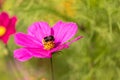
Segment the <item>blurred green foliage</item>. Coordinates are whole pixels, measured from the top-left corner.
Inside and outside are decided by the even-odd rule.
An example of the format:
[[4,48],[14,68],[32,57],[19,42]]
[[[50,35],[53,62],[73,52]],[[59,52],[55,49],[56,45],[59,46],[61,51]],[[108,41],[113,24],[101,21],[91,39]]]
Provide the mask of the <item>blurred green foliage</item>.
[[[18,18],[17,27],[16,25],[17,31],[24,32],[26,32],[28,26],[37,21],[44,21],[49,22],[51,26],[55,24],[59,20],[76,22],[79,26],[79,30],[77,35],[82,35],[85,37],[84,38],[71,45],[72,46],[68,49],[64,50],[54,55],[53,56],[54,72],[55,76],[55,80],[120,80],[120,26],[120,0],[5,0],[3,6],[1,10],[8,12],[11,16],[15,14]],[[7,52],[2,43],[1,41],[0,45],[0,80],[25,80],[25,76],[29,80],[50,80],[51,73],[50,72],[50,60],[48,59],[32,59],[29,61],[23,63],[19,62],[17,62],[17,66],[19,66],[18,71],[20,72],[15,73],[15,71],[10,71],[9,63],[6,60],[8,54],[13,55],[12,51],[17,48],[19,47],[15,45],[13,36],[12,36],[9,41],[8,45],[11,52],[12,53],[7,53]],[[7,65],[9,67],[4,67]]]

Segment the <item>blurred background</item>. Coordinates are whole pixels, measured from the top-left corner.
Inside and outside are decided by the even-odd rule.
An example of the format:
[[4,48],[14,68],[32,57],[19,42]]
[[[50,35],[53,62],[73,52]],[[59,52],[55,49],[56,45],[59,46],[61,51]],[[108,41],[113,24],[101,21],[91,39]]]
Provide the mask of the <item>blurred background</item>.
[[[17,31],[22,32],[26,32],[28,27],[33,23],[37,21],[45,21],[49,23],[52,27],[57,21],[61,20],[69,22],[71,21],[77,23],[79,28],[78,34],[76,36],[80,35],[84,36],[84,38],[72,44],[69,49],[63,50],[63,51],[58,53],[58,54],[53,55],[53,65],[55,77],[55,80],[120,80],[120,0],[0,0],[0,11],[4,11],[9,13],[11,17],[15,14],[18,18],[17,26],[16,27]],[[2,42],[0,42],[0,80],[51,80],[50,60],[48,59],[40,59],[34,58],[28,61],[24,62],[20,62],[13,59],[13,50],[20,48],[14,43],[14,39],[12,35],[8,43],[9,53]]]

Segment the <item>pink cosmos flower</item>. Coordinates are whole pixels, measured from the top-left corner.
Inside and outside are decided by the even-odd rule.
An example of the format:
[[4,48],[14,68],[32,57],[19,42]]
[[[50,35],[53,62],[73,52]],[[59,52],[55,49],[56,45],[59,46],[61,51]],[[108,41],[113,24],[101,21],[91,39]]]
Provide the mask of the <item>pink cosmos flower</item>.
[[72,22],[67,22],[69,23],[60,21],[58,22],[51,28],[50,27],[46,22],[37,22],[32,25],[28,28],[28,34],[20,33],[16,33],[15,36],[15,40],[16,44],[21,45],[19,46],[23,46],[23,48],[18,49],[14,51],[14,57],[20,61],[25,61],[31,59],[32,57],[41,58],[51,58],[53,53],[54,53],[63,49],[68,48],[70,44],[80,39],[81,37],[82,39],[82,36],[78,36],[78,37],[68,42],[68,40],[72,38],[76,33],[78,29],[77,25],[76,24]]
[[16,32],[15,26],[17,18],[15,16],[11,18],[9,18],[8,14],[4,12],[0,13],[0,40],[2,40],[6,45],[9,39],[10,35]]

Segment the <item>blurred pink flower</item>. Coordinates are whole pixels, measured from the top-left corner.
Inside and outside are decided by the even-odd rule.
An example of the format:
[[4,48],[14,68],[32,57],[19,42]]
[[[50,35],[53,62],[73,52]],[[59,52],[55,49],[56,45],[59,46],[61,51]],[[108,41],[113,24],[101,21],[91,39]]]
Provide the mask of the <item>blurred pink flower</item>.
[[79,36],[73,40],[72,40],[68,42],[67,41],[73,37],[76,33],[78,29],[77,25],[76,24],[72,22],[67,22],[69,23],[60,21],[58,22],[51,28],[50,28],[49,24],[48,24],[45,22],[37,22],[32,25],[28,28],[28,34],[20,33],[16,33],[15,36],[15,40],[16,44],[21,45],[19,46],[23,46],[23,48],[18,49],[14,51],[14,57],[20,61],[25,61],[31,59],[32,57],[41,58],[51,58],[53,53],[54,53],[63,49],[68,48],[70,44],[80,39],[81,38],[83,37],[81,36]]
[[8,14],[4,12],[0,13],[0,40],[2,40],[6,45],[9,39],[10,35],[16,32],[15,26],[17,19],[15,16],[11,18],[9,18]]

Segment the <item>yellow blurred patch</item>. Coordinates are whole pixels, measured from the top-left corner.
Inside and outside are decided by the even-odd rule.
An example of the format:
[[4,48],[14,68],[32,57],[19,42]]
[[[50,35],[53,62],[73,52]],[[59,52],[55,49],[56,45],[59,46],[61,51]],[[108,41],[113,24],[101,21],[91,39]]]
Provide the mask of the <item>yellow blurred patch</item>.
[[0,26],[0,37],[4,35],[6,32],[6,28],[4,26]]

